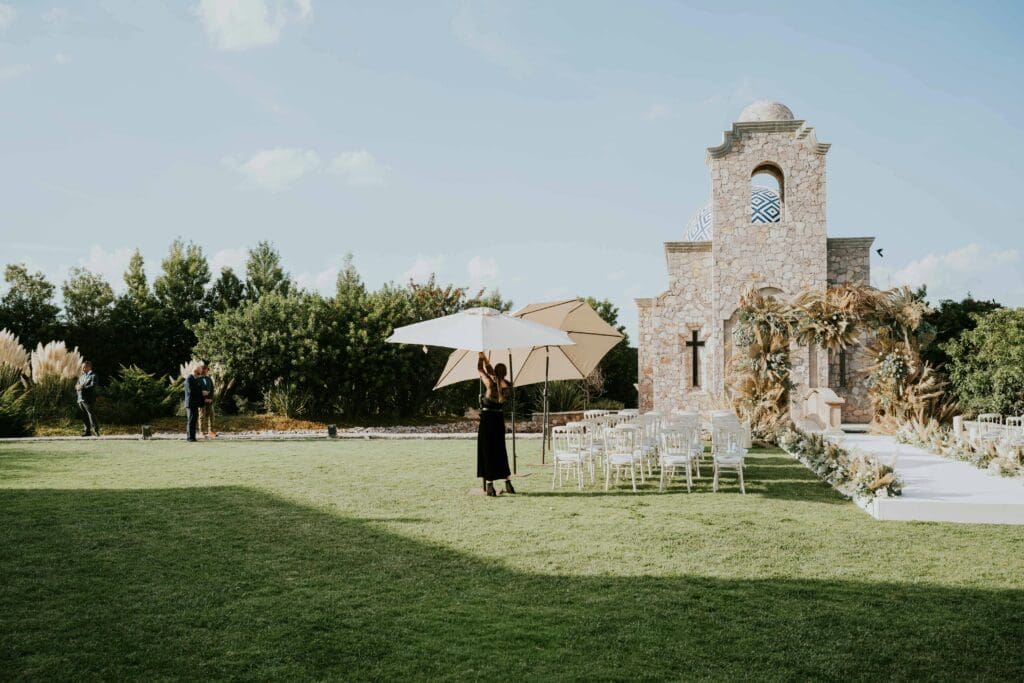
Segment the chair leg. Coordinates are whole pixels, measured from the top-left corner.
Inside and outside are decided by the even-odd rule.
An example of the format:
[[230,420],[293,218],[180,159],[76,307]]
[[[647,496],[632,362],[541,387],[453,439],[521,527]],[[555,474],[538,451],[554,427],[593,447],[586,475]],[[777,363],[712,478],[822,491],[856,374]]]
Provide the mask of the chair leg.
[[577,465],[577,470],[578,487],[581,491],[584,485],[583,472],[583,463],[581,458]]
[[660,469],[659,486],[659,490],[663,492],[665,489],[666,466],[663,463]]
[[606,478],[605,485],[605,491],[609,490],[610,479],[611,473],[610,467],[606,462],[605,469]]
[[[637,491],[636,478],[636,467],[631,465],[630,469],[632,484],[632,488],[635,493]],[[641,481],[642,479],[642,469],[641,471]]]
[[719,476],[719,468],[716,462],[714,465],[713,482],[713,492],[718,492]]
[[555,488],[555,483],[557,475],[558,469],[558,462],[557,457],[553,463],[553,469],[552,476],[551,489],[554,490]]
[[741,493],[745,495],[745,487],[744,480],[743,469],[742,465],[738,467],[739,484],[740,484]]

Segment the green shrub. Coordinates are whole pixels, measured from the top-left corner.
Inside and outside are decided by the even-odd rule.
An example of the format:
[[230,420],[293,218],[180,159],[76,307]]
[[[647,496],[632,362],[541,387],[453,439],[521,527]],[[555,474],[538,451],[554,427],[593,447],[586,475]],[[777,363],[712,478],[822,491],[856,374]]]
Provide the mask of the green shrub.
[[30,408],[27,398],[25,388],[20,383],[11,385],[0,393],[0,437],[21,437],[31,435],[33,430]]
[[279,380],[263,392],[263,402],[265,411],[271,414],[291,418],[307,417],[314,402],[310,392],[299,387],[293,383],[288,383]]
[[134,366],[120,368],[118,376],[111,380],[98,400],[98,411],[102,421],[123,424],[137,424],[144,423],[157,417],[172,415],[177,394],[176,385]]
[[37,422],[74,418],[77,413],[77,402],[74,387],[77,379],[50,374],[30,383],[26,390],[25,397],[33,422]]
[[978,325],[975,329],[966,331],[944,346],[950,357],[947,368],[957,399],[967,414],[994,412],[1009,415],[1024,414],[1024,308],[1018,309],[1000,309],[984,314],[973,314]]
[[[550,381],[548,387],[549,412],[561,412],[582,410],[584,405],[584,395],[579,382],[571,381]],[[534,411],[540,414],[543,410],[543,384],[536,384],[533,390],[532,406]]]

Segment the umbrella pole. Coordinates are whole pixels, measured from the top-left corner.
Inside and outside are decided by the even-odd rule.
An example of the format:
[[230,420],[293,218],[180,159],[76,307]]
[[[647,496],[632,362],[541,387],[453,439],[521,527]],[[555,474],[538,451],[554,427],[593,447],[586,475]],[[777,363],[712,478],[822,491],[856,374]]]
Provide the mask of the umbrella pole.
[[511,427],[512,433],[513,469],[513,474],[517,474],[516,436],[515,423],[515,390],[514,373],[512,359],[511,349],[509,349],[509,374],[511,390]]
[[549,359],[549,348],[545,347],[546,354],[545,363],[545,377],[543,391],[543,409],[542,432],[542,460],[541,464],[545,465],[545,454],[546,448],[549,444],[548,436],[549,424],[549,396],[548,391]]

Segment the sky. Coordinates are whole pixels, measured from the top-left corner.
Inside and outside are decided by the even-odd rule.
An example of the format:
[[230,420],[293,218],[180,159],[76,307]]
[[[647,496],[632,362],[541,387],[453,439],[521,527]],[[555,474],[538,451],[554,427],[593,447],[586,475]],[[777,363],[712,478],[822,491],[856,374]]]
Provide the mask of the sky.
[[300,285],[330,293],[346,252],[370,286],[436,275],[444,282],[497,289],[516,305],[580,295],[612,299],[635,340],[637,297],[655,296],[668,286],[662,242],[681,239],[686,222],[710,195],[704,149],[717,145],[745,105],[760,98],[782,101],[832,146],[828,156],[828,216],[830,236],[874,236],[885,257],[872,257],[875,285],[927,284],[933,299],[973,295],[1024,306],[1024,169],[1024,2],[925,3],[605,2],[350,2],[319,0],[106,0],[52,3],[0,0],[0,263],[24,262],[60,283],[72,267],[89,267],[123,290],[121,275],[134,248],[140,248],[152,276],[174,237],[200,243],[215,269],[243,266],[246,248],[270,239]]

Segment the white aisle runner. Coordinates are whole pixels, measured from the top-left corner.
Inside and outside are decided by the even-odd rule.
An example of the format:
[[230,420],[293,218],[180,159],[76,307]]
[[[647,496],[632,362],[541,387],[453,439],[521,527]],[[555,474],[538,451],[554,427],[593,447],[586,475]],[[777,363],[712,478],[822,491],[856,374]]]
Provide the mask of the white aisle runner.
[[968,463],[948,460],[913,446],[897,443],[892,437],[860,434],[848,434],[835,439],[844,447],[878,456],[884,463],[891,463],[893,456],[899,453],[895,469],[904,482],[903,494],[898,497],[872,501],[865,509],[878,520],[906,520],[974,523],[1024,524],[1024,480],[1003,478],[979,469]]

